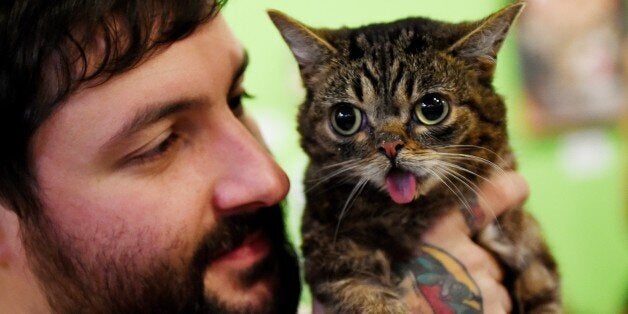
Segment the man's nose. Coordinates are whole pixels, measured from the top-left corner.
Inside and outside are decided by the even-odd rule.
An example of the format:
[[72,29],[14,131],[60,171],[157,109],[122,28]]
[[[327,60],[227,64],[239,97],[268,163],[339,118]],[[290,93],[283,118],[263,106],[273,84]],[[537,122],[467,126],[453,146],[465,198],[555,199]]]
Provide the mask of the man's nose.
[[222,151],[226,153],[220,157],[221,162],[220,169],[220,178],[214,187],[213,204],[218,214],[228,215],[246,211],[253,211],[263,207],[275,205],[285,197],[289,188],[289,182],[285,173],[273,159],[264,145],[253,136],[251,132],[238,121],[233,121],[219,141],[219,145],[224,145]]

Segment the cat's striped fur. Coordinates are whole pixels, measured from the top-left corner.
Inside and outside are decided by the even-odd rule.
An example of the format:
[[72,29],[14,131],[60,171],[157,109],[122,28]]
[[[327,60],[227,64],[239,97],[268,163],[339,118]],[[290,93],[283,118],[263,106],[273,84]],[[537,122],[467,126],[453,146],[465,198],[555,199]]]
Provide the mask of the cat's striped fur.
[[[476,202],[476,188],[489,172],[515,167],[508,143],[504,102],[491,85],[496,55],[512,22],[522,9],[522,3],[509,6],[481,21],[452,24],[421,18],[412,18],[395,22],[350,29],[312,29],[274,10],[269,13],[298,61],[307,96],[299,111],[299,130],[302,136],[302,146],[310,158],[305,181],[307,202],[302,227],[306,278],[316,296],[333,313],[396,313],[408,310],[399,298],[398,286],[400,278],[390,267],[411,257],[423,231],[448,209],[470,210]],[[543,240],[536,222],[521,208],[502,215],[496,223],[478,233],[477,241],[495,253],[507,271],[507,283],[518,312],[560,312],[559,280],[556,265]],[[417,119],[416,106],[428,96],[447,103],[448,110],[442,121]],[[360,116],[363,120],[356,130],[341,129],[356,121],[346,115]],[[415,188],[410,195],[406,187]]]

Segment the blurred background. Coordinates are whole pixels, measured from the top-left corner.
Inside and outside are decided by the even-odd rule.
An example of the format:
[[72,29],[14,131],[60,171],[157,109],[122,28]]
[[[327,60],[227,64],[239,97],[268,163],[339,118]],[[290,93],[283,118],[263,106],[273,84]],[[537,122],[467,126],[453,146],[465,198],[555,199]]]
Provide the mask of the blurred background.
[[[626,5],[619,0],[530,0],[526,9],[499,55],[495,81],[496,90],[504,96],[509,107],[510,140],[518,157],[520,171],[530,183],[531,195],[526,206],[537,218],[560,265],[565,306],[568,313],[627,313],[628,284],[628,130],[626,84],[625,76],[628,54],[626,35]],[[289,51],[265,13],[265,9],[278,9],[309,25],[316,27],[360,26],[368,23],[389,21],[410,16],[424,16],[453,22],[480,19],[508,4],[507,0],[429,0],[413,1],[399,0],[377,1],[351,0],[230,0],[223,12],[236,35],[243,43],[250,57],[250,66],[245,78],[245,89],[255,97],[245,101],[245,106],[258,120],[271,150],[290,177],[292,186],[287,205],[287,222],[293,241],[300,245],[299,230],[303,202],[301,181],[307,160],[299,147],[295,121],[297,108],[304,96],[296,65]],[[305,292],[302,302],[302,312],[309,312],[309,295]]]

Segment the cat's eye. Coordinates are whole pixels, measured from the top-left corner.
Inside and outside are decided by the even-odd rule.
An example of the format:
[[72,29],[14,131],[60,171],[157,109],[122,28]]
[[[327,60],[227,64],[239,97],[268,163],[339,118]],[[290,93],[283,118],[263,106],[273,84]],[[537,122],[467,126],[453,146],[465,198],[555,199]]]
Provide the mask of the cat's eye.
[[422,98],[420,102],[416,105],[415,110],[415,117],[422,123],[426,125],[433,125],[439,123],[444,120],[449,112],[450,108],[449,103],[443,96],[436,94],[428,94]]
[[360,128],[362,124],[363,120],[362,112],[358,108],[346,103],[342,103],[335,106],[332,112],[331,117],[331,124],[334,130],[338,133],[344,136],[349,136],[355,134]]

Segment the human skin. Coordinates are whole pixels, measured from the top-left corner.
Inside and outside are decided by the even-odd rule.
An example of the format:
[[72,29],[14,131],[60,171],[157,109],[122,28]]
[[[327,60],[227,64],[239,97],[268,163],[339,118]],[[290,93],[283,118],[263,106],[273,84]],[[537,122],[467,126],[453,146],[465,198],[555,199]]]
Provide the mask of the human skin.
[[[96,265],[92,271],[106,270],[106,262],[120,260],[127,263],[132,271],[139,271],[159,260],[178,266],[192,257],[195,248],[205,235],[215,229],[223,218],[256,211],[275,204],[285,197],[289,184],[284,172],[275,163],[261,142],[255,125],[238,107],[228,106],[244,92],[237,74],[244,60],[243,50],[220,15],[187,38],[159,51],[136,68],[115,76],[102,84],[81,86],[40,128],[33,139],[34,162],[43,211],[50,223],[87,265]],[[51,311],[45,284],[35,274],[29,250],[24,243],[24,236],[28,231],[12,211],[0,204],[0,307],[12,313],[43,313]],[[263,309],[271,296],[276,277],[265,277],[248,286],[242,282],[240,275],[269,254],[268,241],[251,235],[247,243],[208,265],[202,273],[204,295],[215,297],[234,308],[247,306],[254,309]],[[468,242],[457,242],[462,237],[468,241],[469,230],[455,218],[446,217],[431,243],[449,252],[465,265],[493,265],[488,267],[466,267],[483,292],[486,309],[488,301],[503,304],[503,300],[485,292],[502,287],[498,283],[500,276],[497,266],[487,263],[487,255],[468,256]],[[140,112],[161,112],[160,118],[121,136],[116,136]],[[102,287],[103,273],[92,273],[95,287]]]
[[[231,107],[244,92],[239,74],[244,62],[243,48],[231,33],[222,17],[218,16],[202,25],[190,36],[158,52],[136,68],[113,77],[102,84],[81,86],[40,128],[33,139],[34,166],[45,216],[86,265],[96,265],[91,269],[95,287],[106,287],[106,266],[98,263],[126,260],[129,268],[137,272],[152,266],[156,260],[178,266],[184,261],[190,260],[198,244],[223,218],[275,205],[285,197],[289,187],[288,179],[256,136],[258,132],[239,106]],[[241,275],[269,254],[269,239],[250,234],[242,245],[209,264],[202,272],[204,295],[214,297],[234,308],[246,306],[262,310],[269,301],[276,281],[272,275],[251,284],[244,284]],[[17,266],[3,269],[4,278],[17,279],[15,285],[24,287],[20,300],[24,308],[14,307],[17,312],[43,312],[47,305],[41,304],[45,294],[26,265],[27,254],[16,226],[17,218],[2,223],[12,249],[4,264]],[[130,123],[138,116],[155,118],[130,128]],[[2,290],[6,291],[11,283],[4,281]],[[4,295],[1,302],[9,302]]]
[[481,292],[483,313],[509,313],[512,309],[512,304],[508,293],[502,284],[503,272],[497,261],[488,252],[472,241],[471,236],[491,222],[496,217],[510,209],[519,208],[525,201],[529,194],[528,185],[522,176],[514,172],[494,173],[489,180],[482,183],[479,190],[478,205],[476,214],[471,224],[466,221],[460,211],[453,211],[441,219],[423,235],[422,240],[426,243],[444,250],[460,263],[469,274]]
[[[512,303],[507,291],[501,282],[503,278],[503,272],[497,261],[484,249],[471,240],[471,236],[490,223],[496,217],[510,209],[517,208],[523,204],[529,195],[529,189],[524,178],[516,172],[509,171],[507,172],[493,173],[488,180],[482,183],[479,188],[478,206],[471,222],[463,216],[462,211],[455,210],[442,217],[422,236],[422,240],[425,244],[440,249],[452,257],[453,261],[459,263],[471,278],[479,290],[482,298],[482,313],[494,314],[499,313],[509,313],[512,309]],[[412,313],[428,314],[432,311],[424,298],[410,282],[403,282],[402,287],[404,300],[409,306]],[[313,310],[315,314],[325,313],[322,304],[315,302]],[[452,277],[461,274],[451,274]]]

